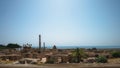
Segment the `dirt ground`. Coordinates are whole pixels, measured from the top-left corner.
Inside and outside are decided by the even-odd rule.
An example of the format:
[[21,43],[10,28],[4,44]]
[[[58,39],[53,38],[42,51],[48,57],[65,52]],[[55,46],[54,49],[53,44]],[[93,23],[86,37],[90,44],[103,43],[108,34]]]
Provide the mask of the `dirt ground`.
[[24,64],[0,64],[0,68],[120,68],[120,64],[46,64],[38,65]]

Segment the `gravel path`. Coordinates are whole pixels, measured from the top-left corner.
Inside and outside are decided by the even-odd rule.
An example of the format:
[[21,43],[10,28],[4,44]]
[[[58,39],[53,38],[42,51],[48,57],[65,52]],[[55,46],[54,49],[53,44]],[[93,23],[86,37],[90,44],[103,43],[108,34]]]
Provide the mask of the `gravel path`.
[[48,64],[38,65],[24,64],[0,64],[0,68],[120,68],[120,64]]

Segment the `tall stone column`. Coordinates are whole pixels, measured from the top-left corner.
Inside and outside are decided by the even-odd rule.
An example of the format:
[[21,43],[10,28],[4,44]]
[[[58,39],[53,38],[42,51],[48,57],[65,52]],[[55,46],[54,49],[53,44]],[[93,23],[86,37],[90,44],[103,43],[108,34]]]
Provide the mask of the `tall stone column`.
[[43,42],[43,51],[45,51],[45,42]]
[[39,52],[41,52],[41,35],[39,35]]

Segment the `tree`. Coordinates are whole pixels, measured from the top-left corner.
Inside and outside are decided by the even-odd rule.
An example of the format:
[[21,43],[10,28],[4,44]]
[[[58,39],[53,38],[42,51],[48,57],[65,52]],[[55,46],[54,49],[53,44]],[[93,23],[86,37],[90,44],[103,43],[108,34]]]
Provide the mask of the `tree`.
[[78,63],[79,61],[80,63],[79,55],[80,57],[79,48],[76,48],[74,52],[72,53],[73,59],[72,57],[72,62]]
[[76,62],[79,63],[80,61],[80,52],[78,47],[75,51],[76,51],[75,58],[76,56]]
[[21,46],[17,44],[10,43],[5,47],[10,48],[20,48]]
[[83,49],[79,49],[80,54],[81,58],[87,58],[88,56],[84,51]]
[[82,59],[82,58],[86,58],[88,56],[84,53],[83,49],[76,48],[72,55],[73,57],[72,62],[78,63],[83,60]]
[[99,63],[107,63],[107,58],[104,56],[100,56],[96,58],[96,61]]
[[0,50],[6,49],[6,46],[1,44],[0,45]]
[[54,44],[53,49],[57,49],[56,44],[55,46]]
[[4,45],[0,44],[1,49],[2,48],[7,47]]

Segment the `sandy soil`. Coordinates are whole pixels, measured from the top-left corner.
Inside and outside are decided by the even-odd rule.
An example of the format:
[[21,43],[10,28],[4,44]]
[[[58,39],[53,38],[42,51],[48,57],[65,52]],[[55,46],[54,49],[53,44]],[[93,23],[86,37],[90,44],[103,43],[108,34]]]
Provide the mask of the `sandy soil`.
[[46,64],[38,65],[24,64],[0,64],[0,68],[120,68],[120,64]]

